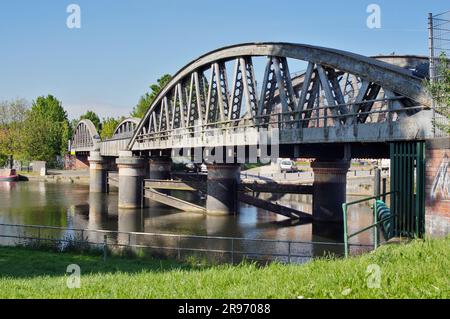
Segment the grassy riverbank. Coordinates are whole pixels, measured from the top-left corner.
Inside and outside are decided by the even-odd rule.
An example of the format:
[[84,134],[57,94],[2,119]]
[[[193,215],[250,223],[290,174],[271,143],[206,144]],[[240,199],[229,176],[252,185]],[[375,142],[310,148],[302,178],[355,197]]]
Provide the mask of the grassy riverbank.
[[[274,264],[264,267],[247,264],[236,266],[203,266],[184,264],[166,260],[128,259],[111,257],[104,263],[101,256],[83,255],[38,251],[22,248],[10,248],[0,247],[0,298],[450,298],[450,237],[439,240],[415,241],[409,244],[393,245],[385,246],[373,253],[344,260],[317,260],[304,265],[286,265]],[[68,289],[66,285],[67,278],[66,267],[70,264],[78,264],[81,268],[81,289]],[[377,284],[374,275],[368,275],[367,269],[376,269],[368,265],[379,265],[381,278],[380,288],[367,288]]]

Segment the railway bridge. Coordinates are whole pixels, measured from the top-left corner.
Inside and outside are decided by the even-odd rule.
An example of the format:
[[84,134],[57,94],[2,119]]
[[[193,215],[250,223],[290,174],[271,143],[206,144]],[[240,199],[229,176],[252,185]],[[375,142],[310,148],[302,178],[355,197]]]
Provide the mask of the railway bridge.
[[368,57],[340,50],[301,44],[283,43],[247,43],[221,48],[203,55],[187,64],[179,70],[157,96],[142,119],[125,119],[119,126],[111,139],[101,140],[93,125],[87,120],[80,121],[72,139],[72,153],[88,156],[91,175],[90,188],[92,192],[107,192],[107,170],[118,169],[119,207],[132,208],[143,206],[145,197],[163,201],[164,194],[154,189],[155,182],[170,179],[172,158],[183,156],[197,162],[206,162],[209,174],[201,187],[207,192],[206,207],[200,208],[184,203],[178,203],[180,209],[191,209],[213,214],[231,214],[236,212],[237,201],[246,199],[240,195],[240,164],[272,161],[279,157],[306,157],[315,159],[311,164],[314,174],[314,181],[311,187],[299,187],[313,196],[313,220],[323,222],[343,222],[341,206],[346,197],[346,178],[351,158],[391,158],[391,189],[400,191],[394,200],[396,209],[414,220],[417,232],[423,232],[425,223],[425,199],[426,173],[425,166],[426,140],[448,148],[448,138],[438,139],[434,137],[446,134],[432,127],[433,117],[445,121],[446,117],[433,113],[431,97],[425,91],[423,81],[427,76],[427,58],[415,56],[388,56]]

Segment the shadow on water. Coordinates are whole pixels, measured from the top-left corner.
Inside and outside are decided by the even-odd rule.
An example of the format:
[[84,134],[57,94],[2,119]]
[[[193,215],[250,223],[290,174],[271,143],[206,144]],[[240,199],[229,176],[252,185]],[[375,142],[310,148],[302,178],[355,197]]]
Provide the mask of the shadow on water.
[[[338,243],[342,242],[343,234],[343,224],[339,223],[324,223],[314,222],[312,225],[312,242],[334,243]],[[342,256],[344,255],[344,247],[340,245],[312,244],[313,250],[312,255],[318,257],[323,257],[331,255]]]

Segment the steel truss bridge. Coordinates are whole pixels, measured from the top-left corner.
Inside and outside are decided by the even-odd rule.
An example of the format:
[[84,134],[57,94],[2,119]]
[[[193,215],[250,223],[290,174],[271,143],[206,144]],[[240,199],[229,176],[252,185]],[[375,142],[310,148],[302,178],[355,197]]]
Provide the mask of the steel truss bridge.
[[[80,121],[72,140],[72,151],[81,152],[99,149],[102,155],[117,157],[121,149],[141,153],[163,152],[178,148],[199,148],[225,146],[247,146],[260,144],[261,132],[266,132],[269,139],[263,143],[270,143],[270,137],[277,133],[281,148],[295,149],[301,153],[302,149],[309,150],[308,145],[353,143],[357,144],[409,140],[422,140],[433,136],[432,123],[431,99],[424,89],[423,79],[426,74],[426,58],[414,56],[391,56],[369,57],[334,49],[300,44],[282,43],[246,43],[222,48],[208,53],[189,63],[177,72],[172,79],[157,96],[142,119],[125,119],[119,126],[111,139],[101,141],[92,124],[87,120]],[[254,59],[266,59],[262,79],[256,79]],[[305,71],[292,73],[288,65],[302,60],[306,67]]]
[[[155,98],[142,119],[126,118],[118,126],[112,138],[101,140],[93,124],[87,120],[80,121],[72,138],[71,151],[85,156],[90,152],[90,192],[105,192],[114,179],[105,170],[118,169],[119,208],[143,207],[145,197],[184,210],[196,210],[213,214],[235,212],[238,200],[269,209],[269,203],[243,194],[238,196],[240,181],[240,149],[245,151],[266,145],[271,148],[273,158],[273,145],[279,149],[277,157],[307,157],[316,159],[311,165],[314,172],[314,183],[308,187],[296,187],[296,191],[311,194],[313,198],[313,221],[342,221],[341,207],[346,198],[346,177],[351,158],[390,158],[393,164],[390,189],[398,192],[391,199],[391,205],[399,215],[396,226],[402,233],[423,234],[425,205],[425,145],[424,141],[443,134],[433,127],[433,118],[442,123],[449,120],[432,109],[432,100],[425,90],[424,79],[428,77],[428,58],[416,56],[385,56],[369,57],[334,49],[293,43],[247,43],[222,48],[205,54],[181,68]],[[220,149],[230,165],[222,165],[215,155],[213,161],[206,159],[209,166],[205,185],[197,188],[182,180],[175,186],[188,190],[207,187],[206,209],[170,196],[156,189],[174,186],[171,177],[171,157],[182,155],[195,156],[201,151],[201,162],[207,149],[206,157]],[[272,205],[271,210],[283,215],[311,219],[303,213]],[[254,157],[249,154],[250,162],[263,158],[261,153]],[[305,70],[293,69],[303,65]]]

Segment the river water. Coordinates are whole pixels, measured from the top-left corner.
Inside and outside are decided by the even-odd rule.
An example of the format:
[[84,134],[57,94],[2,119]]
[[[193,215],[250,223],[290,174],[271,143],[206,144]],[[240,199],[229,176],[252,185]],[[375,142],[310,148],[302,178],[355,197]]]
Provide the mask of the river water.
[[[0,224],[20,224],[53,226],[94,230],[99,229],[126,232],[141,232],[165,234],[236,237],[250,239],[266,239],[288,241],[321,242],[342,242],[342,228],[328,225],[306,224],[302,225],[294,223],[285,217],[241,203],[237,216],[207,216],[200,214],[184,212],[152,202],[148,208],[134,210],[117,208],[117,193],[103,194],[90,194],[88,185],[60,183],[51,183],[31,181],[27,182],[0,183]],[[371,224],[373,220],[371,210],[367,204],[361,204],[350,208],[348,221],[350,233]],[[305,195],[287,194],[282,196],[266,194],[266,198],[302,211],[311,212],[311,196]],[[301,244],[296,248],[290,247],[292,253],[307,256],[319,256],[329,252],[341,255],[343,251],[343,245]],[[287,249],[285,243],[263,243],[255,241],[233,243],[246,252],[279,253]],[[229,243],[218,239],[211,244],[199,239],[201,248],[216,249],[229,249]],[[149,244],[150,239],[129,237],[123,234],[114,239],[115,243],[132,242],[138,244]],[[372,244],[372,232],[368,231],[351,239],[352,244]],[[194,194],[174,193],[171,194],[202,204],[203,199]],[[20,232],[8,226],[0,226],[0,235],[14,235]],[[13,239],[0,237],[0,244],[12,244]],[[353,246],[352,251],[367,250],[367,247]],[[98,241],[103,234],[96,234]],[[190,239],[191,247],[195,240]],[[162,236],[159,241],[167,239]],[[348,200],[356,199],[349,196]]]

